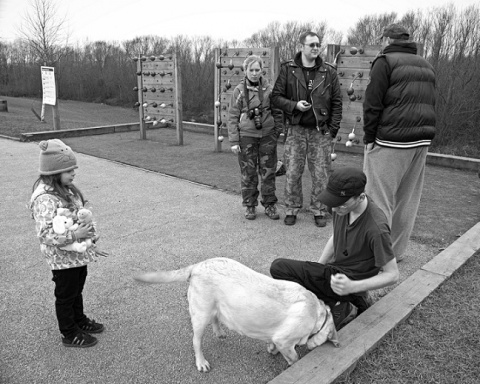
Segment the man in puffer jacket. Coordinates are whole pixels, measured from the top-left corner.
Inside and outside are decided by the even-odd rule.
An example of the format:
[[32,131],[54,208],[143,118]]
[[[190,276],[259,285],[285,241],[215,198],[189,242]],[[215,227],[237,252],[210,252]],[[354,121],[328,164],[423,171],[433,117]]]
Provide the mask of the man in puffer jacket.
[[305,32],[300,36],[299,41],[301,47],[294,59],[283,63],[272,93],[272,104],[283,111],[287,127],[284,154],[286,172],[285,193],[285,202],[286,216],[284,221],[285,225],[294,225],[299,211],[303,204],[302,179],[306,161],[312,178],[310,209],[314,216],[315,225],[323,228],[326,224],[327,207],[321,203],[319,196],[326,188],[331,167],[331,142],[338,132],[342,115],[342,99],[338,77],[335,69],[319,57],[320,51],[320,38],[315,32]]
[[382,51],[372,64],[369,83],[365,92],[364,111],[364,141],[365,145],[364,170],[367,176],[367,194],[384,211],[390,224],[394,252],[398,262],[402,260],[410,236],[413,229],[423,187],[425,166],[428,147],[435,135],[435,75],[433,67],[422,57],[417,55],[417,45],[409,40],[409,33],[402,25],[392,24],[385,28],[382,37]]

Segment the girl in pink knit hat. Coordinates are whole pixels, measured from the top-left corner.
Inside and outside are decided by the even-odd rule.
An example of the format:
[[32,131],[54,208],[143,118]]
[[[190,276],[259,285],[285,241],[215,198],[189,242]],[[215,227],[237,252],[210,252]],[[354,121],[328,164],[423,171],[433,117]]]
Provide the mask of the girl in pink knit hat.
[[[55,308],[63,345],[70,347],[89,347],[97,344],[97,339],[90,334],[104,331],[104,326],[84,314],[82,293],[87,275],[87,264],[96,260],[98,256],[107,256],[107,253],[98,249],[95,243],[97,238],[94,223],[80,223],[58,234],[58,229],[54,229],[54,221],[59,219],[57,215],[61,214],[75,221],[79,210],[83,208],[86,202],[81,192],[73,183],[75,176],[75,171],[78,167],[75,155],[71,149],[60,140],[53,139],[40,142],[40,156],[39,177],[33,186],[33,191],[30,201],[30,207],[32,215],[36,222],[36,234],[40,241],[40,247],[43,254],[52,271],[55,288]],[[76,251],[64,249],[67,245],[80,241],[90,245],[83,251]]]

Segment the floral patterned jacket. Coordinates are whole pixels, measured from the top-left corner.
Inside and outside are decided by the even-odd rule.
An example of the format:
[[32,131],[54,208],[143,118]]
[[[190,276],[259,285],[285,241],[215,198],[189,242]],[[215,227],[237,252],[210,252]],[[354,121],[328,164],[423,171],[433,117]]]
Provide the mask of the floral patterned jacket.
[[72,200],[74,203],[75,207],[67,206],[66,202],[61,199],[57,196],[51,193],[50,188],[41,182],[31,196],[30,203],[30,208],[32,212],[32,216],[36,223],[36,234],[40,241],[40,245],[41,251],[44,255],[47,262],[52,270],[66,269],[84,266],[93,261],[97,260],[95,246],[88,248],[84,253],[79,253],[60,249],[59,247],[73,243],[72,231],[67,230],[64,234],[60,235],[54,232],[52,224],[52,220],[56,215],[58,208],[73,208],[75,215],[83,205],[81,199],[72,194]]

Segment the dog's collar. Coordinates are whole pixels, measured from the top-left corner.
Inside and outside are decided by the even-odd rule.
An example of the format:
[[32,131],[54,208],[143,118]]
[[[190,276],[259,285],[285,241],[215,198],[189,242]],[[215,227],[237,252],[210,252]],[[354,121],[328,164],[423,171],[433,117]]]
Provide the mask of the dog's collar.
[[323,328],[327,322],[328,318],[328,313],[327,311],[324,322],[320,328],[319,331],[323,329]]
[[327,315],[325,317],[324,321],[322,325],[316,332],[311,334],[308,338],[309,339],[313,337],[321,331],[326,324],[328,319],[328,312]]

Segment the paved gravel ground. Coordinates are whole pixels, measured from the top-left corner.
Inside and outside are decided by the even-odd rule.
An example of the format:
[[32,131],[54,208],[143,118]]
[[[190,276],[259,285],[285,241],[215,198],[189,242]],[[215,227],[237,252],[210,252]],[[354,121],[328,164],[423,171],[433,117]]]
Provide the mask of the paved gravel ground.
[[[191,329],[186,297],[187,284],[158,285],[150,286],[136,283],[131,277],[140,271],[177,268],[212,257],[220,256],[233,258],[262,273],[268,274],[270,264],[277,256],[309,260],[316,259],[331,233],[331,228],[319,229],[312,225],[312,220],[303,212],[296,226],[287,227],[280,221],[272,222],[261,213],[256,221],[244,221],[239,196],[183,180],[78,153],[79,168],[77,184],[94,205],[94,212],[102,238],[99,244],[112,255],[91,265],[85,291],[85,306],[87,314],[106,325],[106,331],[99,336],[99,345],[86,349],[68,349],[62,346],[56,323],[51,273],[41,255],[34,233],[34,225],[25,206],[29,198],[32,185],[37,176],[38,148],[36,144],[0,139],[0,181],[2,224],[0,267],[0,289],[2,293],[0,327],[0,383],[266,383],[288,367],[282,356],[269,356],[263,343],[229,332],[226,340],[216,339],[209,327],[204,337],[203,350],[213,369],[209,374],[198,373],[194,364]],[[408,252],[409,262],[399,264],[403,280],[434,256],[437,249],[411,241]],[[387,290],[375,293],[382,296]],[[300,355],[307,352],[300,347]]]

